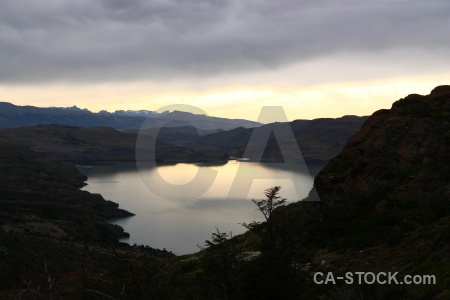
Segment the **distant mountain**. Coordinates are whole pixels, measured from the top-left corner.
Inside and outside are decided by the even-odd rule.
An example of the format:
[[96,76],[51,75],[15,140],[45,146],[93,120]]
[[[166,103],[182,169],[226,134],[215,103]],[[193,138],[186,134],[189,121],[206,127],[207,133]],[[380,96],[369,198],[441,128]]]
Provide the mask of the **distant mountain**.
[[[350,136],[360,129],[367,117],[349,116],[345,116],[337,119],[327,118],[308,120],[297,120],[289,123],[305,160],[309,162],[326,162],[340,151]],[[229,131],[224,131],[199,137],[197,140],[184,144],[185,147],[197,150],[218,150],[223,151],[234,157],[242,157],[253,132],[252,128],[249,129],[240,127]],[[273,135],[269,140],[262,159],[269,161],[276,161],[283,160],[276,138]],[[268,128],[278,126],[276,123],[274,124],[262,125]],[[251,159],[254,157],[247,157]]]
[[109,115],[107,114],[112,114],[124,116],[134,116],[153,117],[158,117],[166,115],[170,112],[167,111],[163,112],[164,113],[159,113],[154,111],[144,110],[116,110],[115,112],[111,113],[105,110],[103,110],[98,113]]
[[139,129],[145,120],[148,127],[158,127],[191,126],[205,130],[229,130],[240,126],[248,128],[262,125],[260,123],[241,119],[232,119],[204,116],[206,115],[196,115],[191,113],[176,111],[169,113],[163,113],[159,114],[151,111],[117,111],[114,113],[108,113],[104,111],[100,113],[93,113],[87,110],[76,107],[64,108],[41,108],[30,106],[18,106],[5,102],[0,102],[0,128],[12,128],[39,125],[44,125],[57,124],[66,126],[85,127],[92,127],[105,126],[120,130]]
[[[86,109],[82,109],[74,105],[75,106],[62,108],[63,109],[73,111],[81,111],[90,112],[89,110],[85,108]],[[51,107],[54,108],[60,108],[58,107]]]
[[[164,124],[168,127],[183,126],[191,126],[197,128],[201,130],[230,130],[239,127],[243,127],[248,128],[257,127],[262,125],[262,123],[241,119],[229,119],[225,118],[215,117],[204,115],[199,115],[186,112],[178,111],[173,111],[159,118],[160,123]],[[156,127],[161,127],[159,126],[153,126]]]
[[[136,133],[124,133],[111,128],[105,127],[85,128],[56,125],[40,125],[38,126],[4,129],[0,129],[0,140],[18,145],[26,146],[33,150],[55,158],[70,162],[83,164],[92,163],[115,162],[135,162]],[[193,162],[218,161],[228,161],[228,155],[220,150],[208,151],[201,150],[197,151],[165,143],[156,142],[156,161],[162,163]]]
[[[203,136],[213,133],[217,133],[217,130],[206,130],[198,129],[194,127],[190,126],[182,126],[180,127],[167,127],[159,128],[155,127],[147,129],[141,131],[140,130],[140,134],[144,134],[150,136],[155,139],[161,142],[168,143],[180,146],[199,140]],[[130,133],[135,133],[136,135],[139,131],[136,129],[124,131]],[[219,132],[223,132],[225,130],[219,130]]]
[[[167,148],[167,153],[160,153],[162,160],[186,161],[206,159],[213,160],[219,156],[222,161],[225,156],[242,158],[253,131],[252,127],[262,126],[260,123],[244,120],[213,117],[178,111],[145,117],[140,115],[133,116],[129,115],[140,112],[121,111],[114,113],[94,113],[77,107],[63,108],[40,108],[29,106],[16,106],[9,103],[0,102],[0,128],[11,128],[7,130],[0,130],[0,137],[14,143],[30,146],[36,151],[56,153],[56,157],[71,161],[90,161],[121,160],[130,161],[134,159],[134,149],[137,133],[145,120],[145,128],[139,133],[148,135],[157,140],[163,145],[167,143],[183,147],[183,151],[175,152]],[[345,116],[335,119],[297,120],[289,123],[292,129],[305,161],[324,163],[339,152],[348,138],[361,127],[367,117]],[[273,136],[265,149],[263,160],[272,161],[283,160],[276,140]],[[52,134],[65,135],[62,141],[55,140]],[[63,126],[44,126],[32,127],[36,124],[58,124]],[[140,111],[144,114],[153,115],[151,111]],[[262,127],[278,126],[275,124],[269,124]],[[104,150],[100,155],[97,146]],[[90,131],[78,127],[92,128]],[[197,152],[195,160],[191,155]],[[115,130],[124,131],[123,135]],[[89,141],[84,140],[89,136]]]

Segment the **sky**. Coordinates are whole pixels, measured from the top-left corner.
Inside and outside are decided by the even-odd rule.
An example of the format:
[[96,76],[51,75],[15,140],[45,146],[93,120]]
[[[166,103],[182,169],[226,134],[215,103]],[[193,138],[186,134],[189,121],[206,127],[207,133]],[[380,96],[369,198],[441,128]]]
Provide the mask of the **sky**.
[[428,94],[436,86],[450,83],[450,39],[448,33],[450,26],[450,1],[442,0],[216,0],[0,0],[0,101],[22,105],[67,107],[74,105],[94,111],[128,109],[160,110],[168,105],[190,104],[214,116],[257,120],[262,106],[282,105],[290,120],[349,115],[369,115],[378,109],[390,108],[393,102],[411,93]]

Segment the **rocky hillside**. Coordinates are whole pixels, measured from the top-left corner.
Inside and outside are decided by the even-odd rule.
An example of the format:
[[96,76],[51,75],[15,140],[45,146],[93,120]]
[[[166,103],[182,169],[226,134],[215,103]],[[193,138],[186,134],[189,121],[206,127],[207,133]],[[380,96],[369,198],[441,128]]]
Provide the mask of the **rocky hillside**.
[[[450,86],[436,87],[428,96],[410,95],[394,103],[391,109],[378,111],[368,118],[360,130],[351,137],[341,152],[326,165],[315,179],[316,194],[311,193],[307,200],[321,200],[317,201],[301,201],[274,209],[266,222],[245,224],[250,230],[245,234],[223,242],[226,233],[218,233],[214,241],[219,244],[205,250],[206,263],[198,266],[197,272],[206,269],[211,274],[227,280],[230,284],[222,288],[222,295],[236,293],[239,299],[328,299],[345,300],[368,299],[374,300],[395,299],[409,300],[450,299]],[[260,253],[259,258],[243,263],[238,260],[226,260],[228,253],[242,248],[249,253]],[[426,276],[434,276],[434,282],[406,284],[406,275],[422,279]],[[388,282],[382,272],[395,274],[395,281]],[[317,277],[323,284],[314,283],[314,276],[318,271],[324,275]],[[377,283],[369,272],[376,275],[387,284]],[[260,202],[259,210],[267,213],[266,206]],[[191,286],[202,285],[201,281],[194,281]],[[349,273],[354,282],[345,281]],[[364,272],[360,281],[356,272]],[[225,263],[210,258],[222,258]],[[217,287],[224,280],[216,280]],[[284,196],[281,189],[279,196]]]
[[68,240],[103,240],[113,243],[122,230],[117,226],[107,224],[104,220],[115,217],[131,216],[132,214],[118,208],[118,204],[105,200],[99,195],[94,195],[78,189],[84,185],[85,177],[73,166],[47,157],[20,146],[2,143],[0,145],[0,175],[2,179],[0,183],[1,204],[0,221],[1,225],[0,230],[11,234],[24,234],[50,237]]
[[[0,142],[0,299],[103,299],[98,290],[109,293],[113,291],[118,295],[122,294],[124,299],[145,299],[147,293],[157,293],[158,287],[150,290],[131,285],[132,278],[140,281],[155,276],[154,282],[158,282],[158,272],[145,269],[149,274],[138,268],[153,258],[158,264],[167,263],[163,260],[174,256],[170,253],[145,247],[133,247],[120,243],[116,240],[124,234],[123,229],[116,225],[109,224],[106,219],[131,216],[130,212],[120,209],[116,203],[104,200],[101,195],[79,190],[86,178],[72,165],[52,159],[23,147]],[[130,272],[130,262],[136,263],[136,267]]]
[[436,88],[427,96],[412,94],[394,103],[391,110],[381,110],[373,114],[364,124],[360,131],[353,135],[340,154],[329,162],[316,179],[316,185],[323,201],[337,201],[344,198],[348,204],[354,201],[376,201],[375,208],[379,211],[383,211],[394,202],[398,205],[402,204],[450,202],[450,86],[441,86]]
[[[399,272],[399,277],[406,275],[435,275],[437,279],[436,285],[389,285],[339,285],[333,288],[307,284],[310,293],[325,294],[334,299],[448,299],[450,292],[450,125],[450,86],[439,86],[426,96],[412,94],[394,103],[391,109],[378,111],[369,118],[358,132],[351,137],[340,154],[330,160],[315,179],[315,184],[321,202],[302,202],[291,205],[279,221],[281,226],[286,226],[288,217],[297,219],[288,235],[302,251],[294,250],[294,256],[303,253],[303,261],[309,259],[311,271],[330,272],[341,275],[348,271]],[[310,200],[316,198],[311,194]]]

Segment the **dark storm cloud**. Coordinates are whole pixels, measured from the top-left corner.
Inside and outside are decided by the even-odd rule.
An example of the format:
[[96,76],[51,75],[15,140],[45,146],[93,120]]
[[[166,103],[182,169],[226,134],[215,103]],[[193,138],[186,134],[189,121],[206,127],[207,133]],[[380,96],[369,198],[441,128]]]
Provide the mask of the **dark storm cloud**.
[[[207,76],[225,73],[234,73],[282,67],[289,64],[341,53],[379,53],[394,49],[411,49],[428,51],[429,55],[441,55],[450,49],[450,42],[445,33],[450,26],[450,2],[445,0],[439,1],[399,0],[387,1],[283,0],[213,0],[209,1],[189,0],[161,0],[157,1],[137,0],[0,0],[0,82],[7,83],[66,81],[88,81],[129,80],[143,78],[176,78],[182,76]],[[411,57],[412,62],[418,59]]]

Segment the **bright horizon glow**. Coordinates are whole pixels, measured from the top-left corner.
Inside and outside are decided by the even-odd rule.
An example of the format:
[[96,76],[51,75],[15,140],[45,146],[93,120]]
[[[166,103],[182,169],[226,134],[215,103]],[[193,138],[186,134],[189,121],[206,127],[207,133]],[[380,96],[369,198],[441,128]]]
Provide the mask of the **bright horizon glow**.
[[410,94],[415,93],[425,95],[438,85],[445,84],[445,80],[450,77],[450,73],[435,76],[397,78],[356,82],[326,83],[300,87],[290,86],[279,87],[275,86],[245,86],[225,87],[216,89],[209,87],[198,90],[178,85],[169,85],[166,91],[164,86],[141,82],[87,85],[53,84],[42,85],[0,86],[1,101],[8,102],[21,106],[28,105],[40,107],[69,107],[75,105],[80,108],[86,108],[93,112],[104,110],[111,112],[118,110],[150,110],[155,111],[167,105],[178,104],[188,104],[199,107],[209,115],[218,117],[246,119],[256,121],[262,106],[282,105],[290,121],[298,119],[333,118],[341,117],[345,115],[356,115],[360,116],[369,115],[380,109],[387,109],[391,107],[392,103]]

